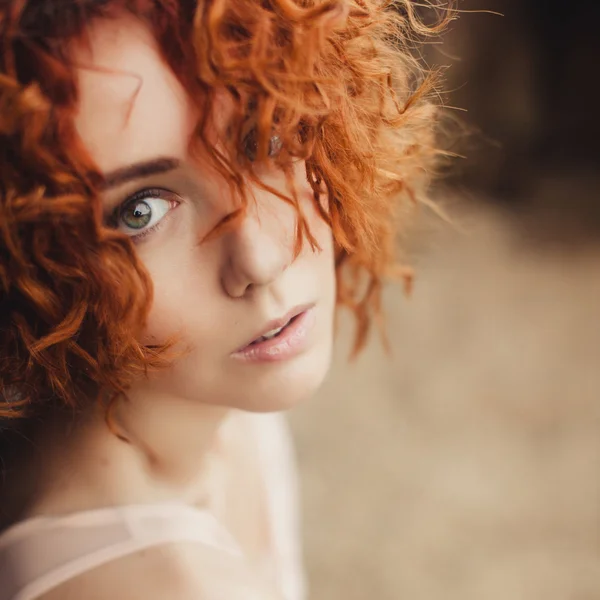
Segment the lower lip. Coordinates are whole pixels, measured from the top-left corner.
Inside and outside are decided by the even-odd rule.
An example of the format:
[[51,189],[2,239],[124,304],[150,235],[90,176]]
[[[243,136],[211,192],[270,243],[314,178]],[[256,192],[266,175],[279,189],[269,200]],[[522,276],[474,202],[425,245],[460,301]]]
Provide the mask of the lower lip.
[[316,320],[315,308],[312,307],[294,318],[293,322],[286,326],[279,335],[271,339],[250,345],[232,354],[234,358],[247,362],[274,362],[288,360],[304,351],[308,343],[308,338]]

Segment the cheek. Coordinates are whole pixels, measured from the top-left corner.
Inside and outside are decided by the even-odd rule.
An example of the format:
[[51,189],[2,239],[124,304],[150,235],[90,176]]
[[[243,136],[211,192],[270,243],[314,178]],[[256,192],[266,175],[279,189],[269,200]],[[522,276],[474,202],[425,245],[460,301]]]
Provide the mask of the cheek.
[[324,220],[321,215],[321,211],[328,215],[329,211],[329,198],[326,187],[323,183],[319,196],[320,210],[314,197],[314,192],[306,177],[305,167],[296,166],[296,184],[301,194],[302,200],[301,204],[309,225],[311,233],[317,241],[323,252],[323,254],[332,255],[333,251],[333,237],[331,228]]
[[186,244],[167,244],[158,255],[142,257],[153,283],[153,299],[144,338],[153,343],[162,343],[174,337],[185,342],[192,330],[196,336],[206,337],[211,335],[211,325],[219,315],[219,305],[215,300],[218,295],[214,287],[214,269],[211,269],[211,256],[198,256],[196,251],[185,251]]
[[143,342],[148,343],[159,344],[167,342],[171,337],[184,330],[185,326],[184,312],[182,304],[186,298],[176,300],[178,286],[176,282],[177,274],[171,273],[161,277],[154,272],[152,276],[154,291],[152,304],[147,322]]
[[[330,226],[324,220],[321,216],[316,206],[311,191],[309,196],[307,193],[307,203],[310,202],[310,206],[305,209],[308,219],[308,224],[311,232],[321,250],[317,255],[321,261],[331,263],[332,269],[334,265],[334,242],[333,233]],[[326,194],[321,195],[321,202],[326,213],[328,209],[328,199]],[[309,250],[311,246],[307,244]]]

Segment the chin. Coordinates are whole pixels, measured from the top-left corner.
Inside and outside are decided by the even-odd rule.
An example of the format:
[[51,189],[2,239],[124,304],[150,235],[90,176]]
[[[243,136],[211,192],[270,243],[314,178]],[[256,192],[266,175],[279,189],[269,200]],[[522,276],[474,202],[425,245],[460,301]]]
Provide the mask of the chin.
[[328,341],[289,361],[256,366],[262,372],[253,374],[255,378],[249,385],[244,386],[246,392],[239,396],[236,403],[232,403],[232,407],[251,412],[275,412],[290,409],[312,397],[321,386],[329,370],[332,352],[332,340]]

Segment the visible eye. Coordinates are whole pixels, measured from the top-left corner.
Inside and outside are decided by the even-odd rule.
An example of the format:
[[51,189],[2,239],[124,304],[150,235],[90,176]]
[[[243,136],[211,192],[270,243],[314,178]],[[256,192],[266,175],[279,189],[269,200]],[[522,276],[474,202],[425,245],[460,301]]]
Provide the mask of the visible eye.
[[175,194],[163,189],[147,189],[139,192],[124,202],[116,211],[112,219],[115,228],[136,240],[146,236],[157,228],[168,213],[179,205]]
[[[256,129],[252,129],[245,137],[243,141],[243,151],[247,158],[253,163],[256,159],[258,148]],[[281,152],[283,144],[281,138],[275,134],[269,139],[268,156],[270,158],[275,158]]]

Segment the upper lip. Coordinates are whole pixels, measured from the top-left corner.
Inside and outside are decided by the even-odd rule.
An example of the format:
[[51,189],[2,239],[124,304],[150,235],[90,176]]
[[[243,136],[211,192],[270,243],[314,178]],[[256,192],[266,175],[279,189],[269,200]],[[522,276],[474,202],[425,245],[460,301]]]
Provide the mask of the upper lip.
[[242,350],[267,333],[280,328],[287,324],[291,319],[301,314],[315,305],[312,303],[308,303],[306,304],[300,305],[293,308],[280,318],[269,321],[263,326],[259,332],[255,334],[252,338],[235,351],[237,352]]

